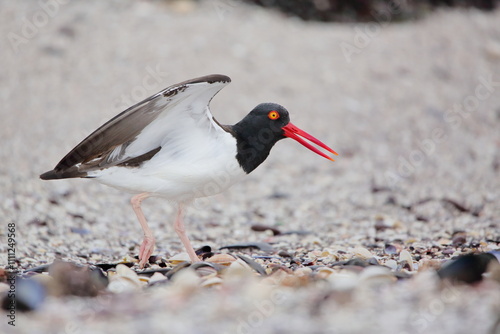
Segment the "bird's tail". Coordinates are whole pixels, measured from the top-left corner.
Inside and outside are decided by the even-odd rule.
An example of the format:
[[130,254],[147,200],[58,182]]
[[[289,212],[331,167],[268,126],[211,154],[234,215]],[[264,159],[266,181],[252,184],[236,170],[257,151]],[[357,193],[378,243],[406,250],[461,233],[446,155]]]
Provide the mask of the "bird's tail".
[[59,170],[51,170],[44,173],[39,176],[43,180],[52,180],[57,179],[72,178],[83,177],[87,177],[87,173],[85,172],[81,172],[75,167],[73,167],[68,169],[57,171]]

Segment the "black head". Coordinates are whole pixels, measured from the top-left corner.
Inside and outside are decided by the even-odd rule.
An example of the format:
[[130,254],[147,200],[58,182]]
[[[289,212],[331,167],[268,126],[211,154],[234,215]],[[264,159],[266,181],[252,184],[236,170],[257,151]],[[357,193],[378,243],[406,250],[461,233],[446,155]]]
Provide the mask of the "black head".
[[267,158],[271,149],[276,142],[287,137],[294,139],[315,152],[333,161],[333,159],[308,143],[303,140],[306,139],[324,148],[330,152],[336,154],[333,150],[312,136],[296,127],[291,123],[288,111],[281,105],[274,103],[262,103],[257,106],[244,118],[231,128],[237,140],[237,159],[246,173],[250,173]]
[[276,140],[283,139],[284,137],[282,128],[287,125],[290,121],[289,113],[285,107],[275,103],[261,103],[252,110],[240,123],[244,123],[245,126],[256,127],[260,129],[268,129],[263,132],[273,133]]

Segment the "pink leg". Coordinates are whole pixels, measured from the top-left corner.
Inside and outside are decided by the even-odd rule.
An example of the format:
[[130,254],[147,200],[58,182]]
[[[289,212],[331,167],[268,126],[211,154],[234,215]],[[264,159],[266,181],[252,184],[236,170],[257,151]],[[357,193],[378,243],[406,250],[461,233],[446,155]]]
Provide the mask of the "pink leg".
[[177,233],[187,252],[192,262],[200,262],[200,260],[196,254],[185,231],[185,228],[183,223],[184,205],[181,203],[179,203],[178,210],[174,226],[175,230]]
[[142,193],[132,197],[131,202],[133,209],[136,214],[141,226],[144,233],[144,238],[140,248],[139,257],[139,263],[140,269],[144,267],[154,250],[155,244],[155,240],[153,234],[148,225],[141,208],[141,202],[148,197],[149,197],[149,193]]

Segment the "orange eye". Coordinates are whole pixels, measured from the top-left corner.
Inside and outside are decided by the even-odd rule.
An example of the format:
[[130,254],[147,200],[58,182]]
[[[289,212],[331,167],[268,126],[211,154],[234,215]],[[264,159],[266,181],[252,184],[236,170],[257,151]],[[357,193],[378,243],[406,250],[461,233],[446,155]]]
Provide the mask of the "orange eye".
[[268,118],[272,120],[275,120],[279,118],[280,116],[278,112],[273,110],[268,113]]

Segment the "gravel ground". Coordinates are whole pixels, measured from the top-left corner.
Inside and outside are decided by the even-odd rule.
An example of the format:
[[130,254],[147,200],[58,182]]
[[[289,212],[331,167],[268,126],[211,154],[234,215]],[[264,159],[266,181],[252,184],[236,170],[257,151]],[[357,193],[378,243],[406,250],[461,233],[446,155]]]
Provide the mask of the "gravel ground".
[[[489,13],[472,10],[437,12],[422,20],[391,24],[335,24],[307,23],[237,1],[111,1],[1,1],[1,88],[0,212],[4,225],[0,237],[7,241],[7,223],[16,223],[16,256],[21,270],[61,260],[82,264],[134,262],[142,234],[128,201],[131,196],[87,180],[40,181],[37,175],[54,167],[61,157],[99,125],[128,106],[176,82],[211,73],[227,74],[234,81],[212,101],[212,112],[221,123],[234,124],[259,102],[270,101],[286,105],[295,124],[327,143],[341,155],[333,164],[291,141],[280,141],[263,165],[224,194],[197,202],[189,211],[185,222],[195,248],[208,245],[214,249],[243,242],[267,242],[275,248],[273,253],[245,249],[228,252],[252,257],[271,275],[259,278],[239,259],[225,271],[204,275],[189,268],[177,273],[171,283],[150,288],[124,266],[118,266],[109,286],[92,299],[51,293],[37,311],[16,314],[16,327],[9,326],[4,315],[0,324],[1,333],[107,333],[112,332],[173,333],[403,333],[500,333],[500,287],[498,269],[491,269],[488,278],[471,286],[441,282],[433,269],[454,256],[470,252],[490,252],[500,247],[500,11]],[[142,206],[157,240],[156,254],[170,266],[183,249],[172,228],[173,208],[162,199],[148,199]],[[250,229],[257,224],[303,233],[275,235]],[[392,269],[384,272],[380,266],[335,265],[354,258],[380,263]],[[7,265],[7,242],[0,242],[1,264]]]

